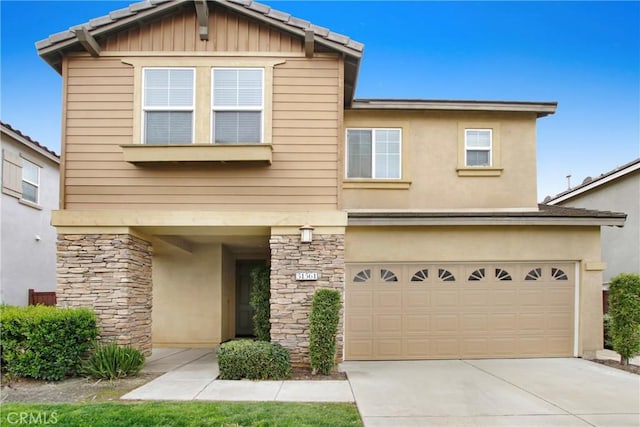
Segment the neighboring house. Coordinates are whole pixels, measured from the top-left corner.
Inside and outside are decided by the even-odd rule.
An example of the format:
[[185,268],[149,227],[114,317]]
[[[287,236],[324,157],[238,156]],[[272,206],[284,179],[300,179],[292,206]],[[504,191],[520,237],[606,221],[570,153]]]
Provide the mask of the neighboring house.
[[151,346],[213,346],[250,331],[247,271],[261,261],[271,265],[271,339],[288,347],[295,365],[308,360],[308,317],[312,293],[322,286],[341,290],[345,299],[338,339],[340,360],[572,356],[592,357],[602,346],[600,226],[623,226],[625,214],[542,206],[536,203],[536,120],[556,112],[555,102],[450,101],[353,98],[364,45],[348,38],[252,1],[207,1],[176,0],[137,3],[36,43],[40,56],[63,76],[63,180],[61,209],[52,217],[59,234],[58,299],[61,306],[92,306],[99,315],[103,336],[150,351]]
[[0,249],[0,302],[15,305],[28,305],[30,288],[39,291],[56,291],[56,230],[51,224],[51,211],[59,208],[59,156],[55,153],[7,124],[0,122],[0,138],[2,149],[2,181]]
[[582,184],[545,200],[545,204],[555,206],[562,206],[623,212],[627,214],[627,219],[623,228],[615,227],[603,227],[601,232],[602,260],[608,265],[603,274],[604,285],[607,290],[611,278],[621,273],[640,273],[640,157],[620,167],[594,178],[589,177],[584,180]]

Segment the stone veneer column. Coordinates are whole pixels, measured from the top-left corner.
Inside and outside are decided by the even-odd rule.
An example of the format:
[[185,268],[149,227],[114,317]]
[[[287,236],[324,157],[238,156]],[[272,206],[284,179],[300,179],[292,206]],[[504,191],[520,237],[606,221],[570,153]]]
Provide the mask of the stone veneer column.
[[[342,304],[337,339],[337,352],[338,362],[342,361],[343,347],[344,276],[345,272],[344,257],[344,235],[314,234],[312,243],[300,243],[300,235],[272,235],[270,240],[271,254],[271,306],[271,340],[279,343],[289,350],[293,366],[309,366],[309,317],[313,295],[318,288],[331,288],[339,290],[342,295]],[[315,281],[296,281],[295,276],[296,271],[314,271],[319,273],[319,279]]]
[[152,247],[150,243],[129,234],[67,234],[58,236],[57,255],[57,297],[58,307],[89,307],[97,313],[101,341],[114,341],[119,344],[125,345],[130,344],[150,356],[151,350],[152,271]]

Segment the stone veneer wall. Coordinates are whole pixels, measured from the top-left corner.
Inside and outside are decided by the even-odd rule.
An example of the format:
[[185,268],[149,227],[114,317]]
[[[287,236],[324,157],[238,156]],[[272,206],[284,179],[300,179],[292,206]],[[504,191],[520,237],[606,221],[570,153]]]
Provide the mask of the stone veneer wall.
[[112,341],[125,345],[130,344],[142,351],[149,356],[151,352],[152,267],[152,248],[150,243],[131,235],[125,234],[109,235],[105,234],[78,235],[58,235],[57,256],[57,304],[62,307],[91,307],[97,314],[101,340]]
[[[309,366],[309,325],[308,321],[313,295],[318,288],[332,288],[341,291],[343,301],[337,338],[337,352],[338,362],[342,361],[343,347],[344,277],[345,273],[344,254],[344,235],[314,234],[312,243],[300,243],[300,235],[273,235],[270,240],[271,254],[271,340],[279,343],[289,350],[293,366]],[[295,276],[296,271],[314,271],[319,273],[319,281],[296,281]]]

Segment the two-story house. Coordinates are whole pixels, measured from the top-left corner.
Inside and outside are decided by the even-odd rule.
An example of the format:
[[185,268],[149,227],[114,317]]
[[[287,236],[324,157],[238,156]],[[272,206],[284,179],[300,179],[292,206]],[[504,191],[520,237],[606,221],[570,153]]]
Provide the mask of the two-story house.
[[0,122],[0,138],[2,153],[2,194],[0,205],[0,303],[15,305],[26,305],[29,301],[29,288],[38,291],[51,292],[56,290],[56,248],[57,242],[56,229],[51,226],[51,211],[58,209],[59,179],[59,167],[60,159],[57,154],[8,124]]
[[338,339],[339,357],[348,360],[565,356],[592,356],[602,345],[600,225],[623,225],[624,214],[538,206],[536,199],[536,120],[556,112],[555,102],[525,102],[353,99],[364,45],[326,29],[249,0],[156,0],[132,5],[37,42],[38,54],[63,76],[62,205],[52,220],[58,231],[58,296],[60,306],[92,306],[101,318],[102,336],[150,350],[151,346],[211,346],[247,333],[247,270],[260,261],[270,264],[272,340],[288,348],[296,365],[308,359],[308,315],[313,291],[323,286],[343,292],[343,311]]

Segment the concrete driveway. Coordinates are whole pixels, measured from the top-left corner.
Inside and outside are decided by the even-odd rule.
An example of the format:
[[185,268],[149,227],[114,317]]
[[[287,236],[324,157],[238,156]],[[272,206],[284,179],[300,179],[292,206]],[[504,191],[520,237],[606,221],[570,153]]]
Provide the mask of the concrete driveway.
[[541,426],[640,426],[640,376],[580,359],[511,359],[501,360],[400,361],[394,362],[344,362],[341,367],[348,375],[357,405],[366,426]]

